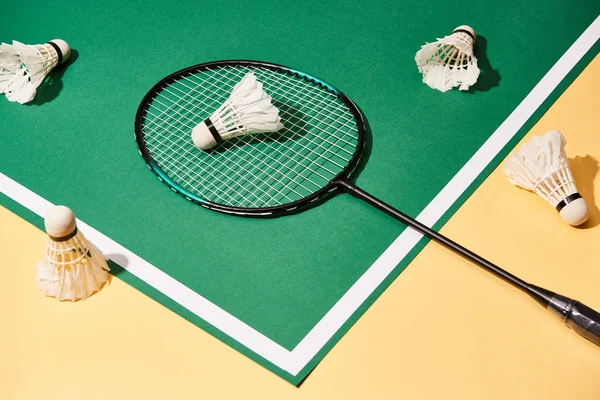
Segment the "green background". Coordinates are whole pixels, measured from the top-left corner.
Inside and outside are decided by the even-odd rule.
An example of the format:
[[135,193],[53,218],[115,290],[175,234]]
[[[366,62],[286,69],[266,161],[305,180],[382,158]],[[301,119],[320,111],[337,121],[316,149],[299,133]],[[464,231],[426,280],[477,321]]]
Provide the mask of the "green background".
[[[62,37],[75,50],[67,68],[57,68],[31,104],[23,106],[0,98],[0,171],[55,204],[69,205],[78,217],[284,347],[291,350],[405,228],[397,222],[349,195],[340,195],[307,212],[275,219],[250,219],[216,213],[196,206],[173,193],[146,168],[132,136],[136,109],[146,92],[164,76],[190,65],[220,59],[251,59],[279,63],[314,75],[336,86],[357,103],[368,119],[372,132],[365,167],[356,180],[360,187],[410,215],[416,217],[513,110],[600,12],[598,1],[499,2],[481,1],[302,1],[208,2],[196,1],[81,1],[5,2],[2,9],[14,9],[19,18],[4,18],[0,26],[0,41],[18,40],[31,45]],[[421,45],[451,32],[457,25],[470,24],[479,35],[476,48],[482,70],[479,84],[468,93],[454,91],[442,94],[423,85],[413,57]],[[426,242],[424,240],[358,312],[301,373],[294,377],[270,364],[114,264],[113,273],[293,383],[299,383]],[[597,44],[498,158],[497,162],[598,51]],[[1,195],[0,203],[42,228],[42,220]],[[473,190],[496,164],[492,164],[473,186]],[[437,225],[448,219],[459,203]]]

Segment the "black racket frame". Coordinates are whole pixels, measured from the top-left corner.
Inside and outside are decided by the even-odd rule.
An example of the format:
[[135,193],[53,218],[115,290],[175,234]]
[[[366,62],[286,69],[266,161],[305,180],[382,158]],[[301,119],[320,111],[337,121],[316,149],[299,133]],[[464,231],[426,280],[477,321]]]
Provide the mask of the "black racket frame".
[[[337,191],[340,187],[339,182],[346,181],[359,162],[365,145],[365,133],[366,125],[361,112],[351,99],[333,86],[310,75],[278,64],[248,60],[226,60],[199,64],[178,71],[164,78],[151,88],[142,100],[138,108],[135,119],[135,136],[139,151],[146,163],[156,176],[174,192],[194,203],[209,209],[230,214],[255,217],[273,217],[301,211],[308,206],[316,203]],[[204,71],[231,66],[239,66],[261,68],[294,75],[301,76],[333,94],[348,107],[354,118],[358,129],[357,144],[354,152],[347,166],[340,172],[327,184],[310,195],[296,201],[272,207],[252,208],[245,208],[221,204],[205,199],[201,200],[187,192],[178,185],[172,183],[165,179],[166,174],[155,161],[145,145],[142,125],[150,103],[162,89],[187,74],[199,71]]]

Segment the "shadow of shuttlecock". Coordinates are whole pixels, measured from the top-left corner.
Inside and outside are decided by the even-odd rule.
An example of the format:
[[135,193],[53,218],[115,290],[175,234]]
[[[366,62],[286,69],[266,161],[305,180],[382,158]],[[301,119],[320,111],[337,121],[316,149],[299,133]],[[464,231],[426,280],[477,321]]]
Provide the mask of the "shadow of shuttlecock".
[[119,254],[110,254],[106,256],[108,260],[107,261],[110,269],[109,280],[109,285],[111,280],[112,276],[117,276],[117,277],[121,274],[125,272],[125,268],[126,268],[129,262],[126,256]]
[[352,172],[350,178],[351,176],[352,181],[355,181],[357,176],[359,175],[366,165],[369,158],[371,154],[372,148],[372,133],[370,125],[367,117],[365,113],[357,106],[364,120],[365,125],[364,140],[364,146],[360,154],[360,158],[356,166]]
[[479,69],[480,68],[481,72],[476,83],[465,92],[473,94],[476,92],[484,92],[498,86],[501,79],[499,72],[493,68],[487,56],[487,41],[485,37],[477,34],[477,39],[474,45],[474,52],[477,59]]
[[576,185],[580,193],[587,203],[589,214],[588,220],[576,228],[587,229],[600,225],[600,211],[595,201],[594,194],[594,186],[593,188],[594,179],[600,168],[597,160],[593,156],[587,155],[583,157],[579,156],[567,159],[574,178]]
[[69,59],[63,64],[55,67],[48,75],[42,84],[37,88],[35,98],[25,105],[34,105],[38,106],[51,101],[58,96],[63,87],[62,78],[67,68],[77,60],[79,54],[76,50],[72,49]]

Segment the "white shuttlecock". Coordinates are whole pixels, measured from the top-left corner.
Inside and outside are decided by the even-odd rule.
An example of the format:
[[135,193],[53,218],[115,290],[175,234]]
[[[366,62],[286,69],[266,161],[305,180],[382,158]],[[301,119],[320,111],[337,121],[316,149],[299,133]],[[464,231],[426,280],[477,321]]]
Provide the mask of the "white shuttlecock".
[[423,76],[423,82],[432,88],[444,92],[458,86],[459,90],[466,90],[477,81],[480,71],[477,65],[477,60],[473,52],[473,47],[476,37],[474,30],[470,26],[463,25],[456,28],[451,35],[437,40],[437,42],[425,44],[416,54],[415,59],[419,71]]
[[258,81],[254,73],[249,72],[235,85],[229,98],[208,118],[194,128],[191,135],[193,143],[200,149],[209,149],[225,140],[250,133],[275,132],[283,128],[279,115],[279,110],[271,102],[271,97],[264,92],[262,83]]
[[44,44],[32,45],[26,45],[14,40],[12,45],[4,43],[0,44],[0,93],[5,94],[7,99],[12,102],[27,103],[35,97],[37,87],[42,83],[50,71],[57,65],[66,62],[70,55],[70,48],[64,40],[56,39]]
[[587,204],[578,192],[575,182],[569,167],[566,154],[564,149],[566,142],[561,132],[554,130],[550,130],[543,135],[534,137],[528,142],[522,145],[520,151],[510,154],[504,165],[504,171],[510,182],[525,189],[535,192],[544,199],[558,211],[563,220],[571,225],[576,226],[585,222],[589,214]]
[[56,206],[50,210],[45,220],[45,225],[48,236],[46,244],[46,250],[45,259],[37,264],[37,275],[36,280],[39,287],[45,295],[55,297],[60,300],[69,300],[74,301],[87,298],[100,289],[108,279],[108,273],[110,269],[107,264],[106,258],[98,248],[88,241],[77,228],[75,216],[70,209],[64,206]]

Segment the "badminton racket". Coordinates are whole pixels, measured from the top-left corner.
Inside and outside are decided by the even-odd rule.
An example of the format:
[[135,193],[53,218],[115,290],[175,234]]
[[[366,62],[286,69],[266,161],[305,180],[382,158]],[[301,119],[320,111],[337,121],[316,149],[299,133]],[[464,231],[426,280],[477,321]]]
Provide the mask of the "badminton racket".
[[[339,192],[346,192],[384,212],[423,235],[444,246],[527,294],[560,317],[568,326],[593,343],[600,346],[600,314],[579,302],[526,282],[357,187],[350,179],[365,146],[365,122],[357,106],[344,94],[329,84],[311,75],[276,64],[253,61],[236,60],[206,63],[190,67],[169,75],[156,84],[144,97],[137,111],[135,122],[135,135],[140,153],[153,173],[173,191],[188,200],[211,210],[243,216],[278,216],[301,211]],[[213,149],[201,151],[194,146],[190,137],[191,130],[209,116],[229,97],[232,89],[248,72],[253,72],[280,111],[280,116],[285,128],[275,133],[245,135],[228,140]]]

